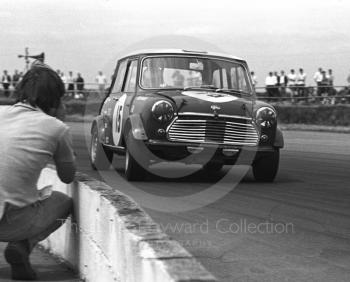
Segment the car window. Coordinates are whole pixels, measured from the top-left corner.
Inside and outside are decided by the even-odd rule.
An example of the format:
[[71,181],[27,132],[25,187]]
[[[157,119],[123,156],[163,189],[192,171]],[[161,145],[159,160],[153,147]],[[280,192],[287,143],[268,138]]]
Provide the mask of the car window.
[[249,92],[250,90],[248,82],[248,78],[245,69],[241,66],[238,66],[231,68],[231,76],[232,88],[237,90],[245,92]]
[[211,85],[218,88],[239,90],[244,92],[251,93],[251,88],[246,69],[242,63],[228,59],[227,60],[214,57],[205,57],[169,55],[170,56],[162,56],[158,57],[154,56],[145,58],[142,62],[140,85],[142,88],[159,89],[167,89],[193,87],[198,87],[207,85]]
[[219,88],[228,88],[228,82],[227,78],[226,69],[218,69],[213,72],[213,78],[212,85]]
[[124,79],[126,70],[127,60],[125,60],[120,63],[118,68],[115,82],[111,93],[113,94],[120,93],[122,89]]
[[142,68],[142,72],[141,85],[145,88],[181,88],[191,86],[199,86],[203,83],[202,80],[202,75],[201,71],[204,65],[196,59],[190,60],[186,58],[163,58],[146,58],[143,63]]
[[127,77],[126,82],[124,89],[124,92],[134,92],[135,90],[136,85],[137,69],[137,60],[133,60],[129,65],[127,73]]

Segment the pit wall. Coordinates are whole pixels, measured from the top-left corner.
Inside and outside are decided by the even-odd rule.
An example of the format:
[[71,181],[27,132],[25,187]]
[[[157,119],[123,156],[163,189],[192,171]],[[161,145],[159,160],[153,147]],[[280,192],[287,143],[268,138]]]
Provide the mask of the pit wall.
[[79,273],[81,278],[86,281],[107,282],[111,281],[132,282],[201,282],[218,281],[177,242],[169,238],[135,202],[125,195],[113,189],[104,183],[93,179],[80,173],[73,184],[66,185],[59,180],[54,169],[50,168],[44,168],[39,181],[40,188],[47,185],[53,185],[54,190],[62,192],[72,197],[74,201],[74,219],[68,219],[62,227],[41,243],[43,247],[66,262]]

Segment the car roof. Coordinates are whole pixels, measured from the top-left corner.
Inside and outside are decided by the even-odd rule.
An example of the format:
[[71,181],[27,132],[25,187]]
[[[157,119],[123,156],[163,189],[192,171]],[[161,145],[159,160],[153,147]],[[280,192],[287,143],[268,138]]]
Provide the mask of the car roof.
[[209,52],[207,51],[197,50],[177,49],[144,49],[140,50],[137,50],[123,55],[122,58],[123,58],[140,55],[153,55],[174,54],[187,55],[206,56],[212,56],[226,58],[242,61],[246,61],[241,58],[225,53]]

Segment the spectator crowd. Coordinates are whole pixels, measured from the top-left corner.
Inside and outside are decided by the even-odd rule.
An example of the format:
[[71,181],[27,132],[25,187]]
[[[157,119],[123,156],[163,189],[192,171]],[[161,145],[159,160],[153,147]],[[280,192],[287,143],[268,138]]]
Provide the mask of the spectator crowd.
[[[62,71],[58,69],[56,71],[59,76],[64,84],[66,88],[66,95],[73,98],[77,99],[84,98],[85,92],[85,81],[83,77],[80,72],[77,72],[76,76],[74,76],[73,71],[69,71],[67,77]],[[4,70],[1,78],[1,82],[3,91],[5,97],[10,97],[11,92],[11,88],[15,89],[18,84],[22,79],[24,74],[16,69],[12,75],[6,70]],[[100,70],[95,78],[95,82],[97,86],[100,97],[104,97],[105,90],[107,83],[107,77]]]
[[15,88],[23,76],[23,72],[18,72],[18,70],[15,70],[13,75],[10,75],[7,70],[4,70],[1,79],[2,86],[4,91],[4,95],[5,97],[9,97],[10,95],[10,88],[12,85],[14,89]]
[[[306,83],[307,75],[303,68],[299,68],[297,72],[293,69],[287,74],[282,69],[279,73],[270,71],[266,77],[264,88],[266,91],[267,100],[274,101],[289,99],[294,102],[307,99],[311,96],[315,96],[317,100],[323,101],[323,97],[330,97],[335,96],[337,92],[334,87],[334,75],[332,69],[325,70],[320,67],[315,73],[312,78],[316,84],[316,91],[314,91],[314,87],[308,87]],[[253,84],[255,88],[258,88],[258,80],[254,72],[252,70],[251,75]],[[346,93],[349,94],[350,86],[350,73],[347,78],[348,85],[346,88]]]

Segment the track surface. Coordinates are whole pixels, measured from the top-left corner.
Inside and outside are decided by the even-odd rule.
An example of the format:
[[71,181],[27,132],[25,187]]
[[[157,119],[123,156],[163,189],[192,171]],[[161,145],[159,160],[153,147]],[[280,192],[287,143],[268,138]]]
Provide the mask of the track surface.
[[[285,149],[281,151],[280,171],[275,182],[271,184],[255,183],[250,171],[240,183],[225,196],[205,206],[192,210],[181,212],[163,212],[152,209],[142,193],[130,193],[131,189],[125,181],[122,174],[123,158],[116,158],[115,163],[117,169],[104,172],[102,176],[97,172],[91,170],[88,159],[87,146],[88,126],[84,129],[82,123],[71,123],[74,144],[78,157],[78,170],[105,181],[111,186],[131,195],[138,203],[146,203],[145,209],[166,233],[178,241],[196,257],[210,271],[221,281],[350,281],[350,159],[350,135],[346,134],[288,131],[284,132],[286,143]],[[134,183],[132,187],[137,187],[139,191],[174,199],[179,196],[195,194],[219,183],[218,190],[233,186],[229,179],[219,180],[232,172],[226,166],[223,172],[215,176],[207,175],[201,171],[183,179],[165,180],[161,178],[151,178],[144,182]],[[180,173],[184,170],[183,166],[168,164],[160,167],[157,171]],[[204,204],[207,199],[195,198],[183,198],[184,206]]]

